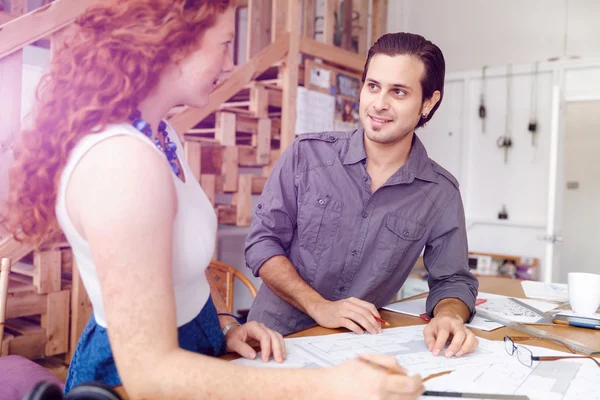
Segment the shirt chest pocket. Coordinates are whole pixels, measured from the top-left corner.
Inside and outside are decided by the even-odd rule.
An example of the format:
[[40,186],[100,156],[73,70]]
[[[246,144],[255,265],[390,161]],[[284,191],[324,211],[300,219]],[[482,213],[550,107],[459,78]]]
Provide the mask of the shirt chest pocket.
[[343,203],[334,199],[329,195],[321,195],[313,194],[306,196],[299,206],[298,224],[299,240],[299,246],[314,254],[315,259],[318,260],[323,251],[332,246],[339,229],[341,215],[343,208]]
[[390,272],[395,270],[402,261],[409,248],[418,244],[426,231],[426,227],[417,221],[412,220],[390,213],[385,218],[384,224],[380,228],[377,239],[376,252],[376,268]]

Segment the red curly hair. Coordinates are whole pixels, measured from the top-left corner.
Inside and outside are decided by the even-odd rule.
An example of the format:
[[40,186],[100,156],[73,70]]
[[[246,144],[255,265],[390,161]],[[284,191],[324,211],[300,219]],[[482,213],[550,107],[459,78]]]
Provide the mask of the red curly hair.
[[109,124],[125,121],[156,85],[162,72],[169,63],[179,61],[196,48],[204,31],[214,25],[218,16],[235,3],[235,0],[103,0],[83,13],[75,22],[69,36],[53,59],[48,73],[43,77],[37,90],[37,103],[34,110],[32,127],[21,132],[21,142],[15,152],[15,161],[9,171],[9,195],[1,222],[18,240],[38,245],[44,241],[54,239],[61,234],[55,213],[55,205],[61,173],[71,151],[83,136],[99,132]]

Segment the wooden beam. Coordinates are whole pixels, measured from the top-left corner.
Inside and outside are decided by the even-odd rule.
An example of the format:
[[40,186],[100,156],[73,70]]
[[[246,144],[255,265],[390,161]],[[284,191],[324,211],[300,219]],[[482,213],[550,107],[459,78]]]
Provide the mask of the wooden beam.
[[269,100],[269,92],[263,85],[253,84],[250,90],[250,102],[249,109],[254,117],[261,118],[268,118]]
[[296,102],[299,73],[300,51],[300,21],[298,17],[301,13],[301,5],[299,1],[295,0],[287,0],[288,6],[288,16],[289,48],[284,64],[282,76],[283,76],[282,107],[282,119],[280,146],[282,151],[292,144],[296,136]]
[[306,37],[311,39],[315,39],[315,32],[316,10],[316,0],[304,0],[304,17],[302,34]]
[[[275,42],[274,41],[284,33],[287,31],[286,26],[287,20],[288,0],[272,0],[271,23],[271,41]],[[299,3],[301,1],[297,0],[295,1]],[[299,17],[300,13],[295,16]]]
[[219,144],[201,143],[201,169],[200,171],[202,175],[208,174],[209,175],[216,175],[221,173],[223,160],[223,147]]
[[328,45],[333,46],[334,42],[335,26],[335,12],[337,0],[324,0],[324,12],[323,33],[323,37],[322,42]]
[[50,45],[51,57],[55,57],[55,56],[64,44],[64,39],[69,33],[69,32],[74,25],[70,25],[66,27],[53,33],[50,40]]
[[216,176],[214,175],[203,174],[201,176],[200,183],[203,190],[209,201],[214,208],[215,202]]
[[61,290],[61,250],[51,250],[49,251],[36,251],[34,254],[34,270],[33,283],[39,293],[41,294],[53,292],[57,292]]
[[268,165],[263,167],[262,172],[262,176],[267,177],[269,176],[277,161],[280,155],[281,154],[280,149],[271,149],[270,161]]
[[70,290],[64,290],[66,291],[54,292],[47,294],[47,313],[45,319],[46,339],[47,337],[45,356],[51,356],[68,352],[69,338],[68,334],[69,330],[70,302]]
[[44,357],[45,355],[46,336],[43,330],[42,331],[28,335],[20,335],[18,336],[8,335],[8,342],[5,334],[5,341],[4,339],[3,349],[6,353],[1,355],[18,355],[25,358],[32,359],[38,359]]
[[9,319],[40,314],[45,314],[47,310],[47,295],[44,295],[35,293],[31,293],[24,295],[20,295],[18,292],[13,295],[9,294],[7,298],[6,313],[6,319]]
[[0,25],[7,23],[12,20],[16,17],[12,15],[7,12],[1,11],[0,12]]
[[340,10],[342,14],[341,45],[342,48],[349,51],[353,51],[352,36],[352,24],[353,4],[353,0],[343,0],[342,10]]
[[300,52],[304,54],[319,58],[333,65],[362,74],[366,57],[335,47],[327,45],[317,41],[306,38],[300,38]]
[[215,138],[221,145],[226,146],[235,146],[236,142],[236,114],[228,112],[216,112],[216,123]]
[[[201,156],[201,143],[193,141],[185,140],[184,143],[184,149],[185,157],[192,171],[193,175],[197,182],[200,182],[201,174],[200,170]],[[191,177],[186,177],[186,179],[191,179]]]
[[11,5],[11,9],[10,12],[12,15],[19,16],[24,14],[28,12],[28,1],[26,0],[12,0],[10,1]]
[[366,57],[369,47],[368,39],[369,23],[369,0],[354,0],[355,4],[355,8],[359,15],[359,23],[357,35],[358,35],[358,54],[361,56]]
[[219,224],[236,225],[237,218],[236,215],[237,210],[236,205],[231,204],[220,204],[216,206],[217,215]]
[[238,66],[228,79],[221,84],[210,96],[209,104],[204,108],[200,109],[192,108],[188,108],[172,117],[170,123],[178,133],[183,141],[183,134],[216,110],[225,102],[247,85],[251,81],[278,61],[288,52],[289,46],[289,34],[284,34],[275,42],[270,45],[242,66]]
[[70,363],[80,336],[85,328],[92,313],[92,306],[80,276],[75,260],[73,258],[72,273],[71,304],[70,342],[69,349],[67,356],[67,362]]
[[258,121],[257,144],[257,163],[261,165],[269,165],[271,142],[271,120],[267,118],[257,120]]
[[268,178],[267,177],[259,176],[253,176],[252,179],[252,194],[258,195],[262,194],[265,185]]
[[238,165],[242,167],[258,167],[262,166],[257,162],[257,153],[256,148],[249,145],[237,145],[236,148],[238,153],[237,155]]
[[251,209],[252,187],[252,183],[253,175],[249,174],[241,174],[239,177],[238,191],[233,195],[233,202],[236,206],[236,226],[249,226],[251,218]]
[[12,235],[3,238],[0,242],[0,256],[5,257],[11,259],[13,265],[15,264],[32,251],[33,251],[33,246],[29,244],[23,243],[16,241]]
[[85,11],[92,0],[57,0],[0,26],[0,59],[18,50],[61,29],[72,22],[78,16]]
[[[8,171],[13,161],[13,154],[12,150],[18,140],[21,127],[21,101],[22,85],[23,55],[23,51],[17,51],[4,58],[0,59],[0,120],[2,124],[2,128],[0,131],[0,205],[7,199],[9,184]],[[11,256],[13,264],[18,262]],[[8,256],[0,252],[4,258]]]
[[372,44],[374,44],[376,40],[387,32],[387,10],[388,0],[373,0],[372,17]]
[[247,30],[248,34],[247,41],[247,58],[250,59],[271,43],[271,0],[248,0],[248,25]]
[[238,173],[239,169],[238,162],[238,148],[235,146],[229,146],[224,148],[223,155],[222,182],[222,192],[236,192],[238,183]]

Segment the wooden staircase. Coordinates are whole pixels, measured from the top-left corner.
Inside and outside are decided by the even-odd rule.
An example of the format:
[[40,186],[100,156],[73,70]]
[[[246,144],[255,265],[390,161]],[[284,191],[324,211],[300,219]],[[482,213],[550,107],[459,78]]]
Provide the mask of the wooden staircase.
[[[324,43],[314,40],[316,15],[314,0],[246,0],[238,3],[248,8],[248,62],[236,67],[229,77],[212,93],[208,106],[200,110],[181,106],[171,110],[167,117],[183,142],[186,156],[194,175],[214,205],[221,224],[247,226],[250,222],[252,196],[261,193],[267,178],[279,156],[295,140],[296,106],[297,87],[305,85],[306,60],[359,77],[364,65],[367,45],[365,24],[369,1],[373,2],[372,33],[377,38],[385,29],[385,0],[353,0],[361,15],[359,46],[360,55],[333,45],[337,0],[325,0]],[[81,283],[70,249],[66,243],[58,243],[35,251],[31,246],[16,241],[12,236],[3,237],[0,231],[0,257],[9,257],[14,265],[10,278],[8,310],[9,326],[0,350],[0,354],[21,354],[31,358],[63,354],[67,363],[78,339],[91,313],[91,306]],[[77,16],[86,9],[93,0],[57,0],[19,17],[0,12],[0,80],[0,99],[12,99],[0,108],[0,114],[5,136],[0,138],[0,204],[7,185],[5,172],[12,161],[12,148],[21,128],[20,110],[23,48],[41,39],[50,38],[52,52],[61,46],[63,33]],[[351,18],[344,18],[342,33],[351,34],[353,30]],[[352,9],[352,0],[345,0],[344,10]],[[341,41],[347,49],[350,42],[347,38]]]

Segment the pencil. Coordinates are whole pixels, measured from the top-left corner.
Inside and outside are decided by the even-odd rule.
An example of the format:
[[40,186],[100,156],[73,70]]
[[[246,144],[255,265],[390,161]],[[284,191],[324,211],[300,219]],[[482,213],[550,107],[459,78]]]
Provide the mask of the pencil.
[[399,369],[392,368],[372,361],[361,357],[358,357],[360,361],[368,364],[375,368],[382,370],[390,374],[393,374],[406,375],[406,370]]
[[386,326],[390,326],[389,322],[386,321],[374,315],[373,316],[377,321]]
[[[399,369],[388,367],[364,358],[360,357],[359,360],[372,366],[376,368],[384,371],[390,374],[395,374],[406,375],[408,371],[404,367],[399,367]],[[452,373],[454,371],[450,370],[451,371],[445,371],[437,373],[431,374],[422,379],[422,382],[426,382],[431,379]]]

